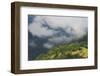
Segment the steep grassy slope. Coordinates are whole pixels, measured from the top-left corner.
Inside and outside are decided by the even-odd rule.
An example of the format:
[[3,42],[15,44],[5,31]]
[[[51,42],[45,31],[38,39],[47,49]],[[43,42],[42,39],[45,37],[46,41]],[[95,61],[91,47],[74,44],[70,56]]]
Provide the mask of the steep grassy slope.
[[83,42],[77,42],[79,43],[74,42],[76,43],[72,43],[66,44],[58,45],[52,48],[46,53],[41,54],[35,58],[37,59],[35,60],[44,60],[57,59],[69,59],[82,58],[87,58],[88,56],[88,49],[87,44],[84,40]]

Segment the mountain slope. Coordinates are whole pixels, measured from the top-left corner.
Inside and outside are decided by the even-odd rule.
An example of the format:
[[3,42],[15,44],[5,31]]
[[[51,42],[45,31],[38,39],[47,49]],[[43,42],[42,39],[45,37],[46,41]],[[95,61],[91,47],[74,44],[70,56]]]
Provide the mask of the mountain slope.
[[38,60],[42,60],[55,59],[68,59],[81,58],[87,58],[88,56],[88,52],[87,43],[83,41],[84,42],[76,43],[72,43],[60,45],[56,46],[52,48],[46,53],[41,54],[35,59]]

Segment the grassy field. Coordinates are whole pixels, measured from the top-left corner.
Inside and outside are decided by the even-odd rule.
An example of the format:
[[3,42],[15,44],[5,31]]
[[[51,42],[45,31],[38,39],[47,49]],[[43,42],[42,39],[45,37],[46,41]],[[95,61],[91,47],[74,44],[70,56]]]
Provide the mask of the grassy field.
[[72,43],[66,44],[58,45],[50,49],[49,49],[47,53],[40,54],[40,55],[36,57],[36,60],[45,60],[58,59],[72,59],[83,58],[87,58],[88,56],[88,48],[87,43],[83,41],[84,42]]

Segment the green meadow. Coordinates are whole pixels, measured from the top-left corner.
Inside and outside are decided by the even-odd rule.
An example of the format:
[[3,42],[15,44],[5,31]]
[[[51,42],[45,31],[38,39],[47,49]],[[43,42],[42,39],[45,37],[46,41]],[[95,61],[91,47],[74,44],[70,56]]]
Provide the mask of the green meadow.
[[72,43],[60,45],[54,47],[50,49],[47,53],[41,54],[35,59],[37,60],[44,60],[57,59],[70,59],[83,58],[87,58],[88,56],[88,48],[87,43],[83,41],[84,42],[76,43]]

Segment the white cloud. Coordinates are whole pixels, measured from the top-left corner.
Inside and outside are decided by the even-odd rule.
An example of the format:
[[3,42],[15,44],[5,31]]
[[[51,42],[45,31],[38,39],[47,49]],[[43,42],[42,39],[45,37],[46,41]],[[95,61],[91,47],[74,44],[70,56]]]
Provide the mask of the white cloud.
[[41,16],[36,16],[36,17],[33,22],[29,25],[29,30],[32,34],[33,35],[40,36],[38,37],[45,36],[50,36],[55,32],[53,30],[49,30],[41,25],[45,24],[44,23],[44,18],[40,17]]
[[[51,38],[48,39],[49,42],[57,43],[64,42],[69,42],[74,39],[74,40],[80,38],[84,36],[87,32],[86,30],[88,29],[88,18],[86,17],[68,17],[54,16],[35,16],[34,20],[33,21],[29,26],[29,31],[33,34],[31,35],[35,35],[39,37],[46,37],[44,36],[49,37],[51,37]],[[55,36],[54,35],[57,33],[59,32],[53,29],[57,29],[58,28],[62,28],[66,33],[71,34],[72,34],[72,35],[68,37],[69,36],[64,35],[60,36]],[[47,23],[49,27],[54,28],[52,29],[48,29],[47,27],[43,27],[43,24],[46,24]],[[45,44],[44,46],[49,47],[47,48],[51,47],[51,44]],[[54,36],[54,37],[53,38],[51,36]]]
[[61,17],[55,16],[41,16],[42,18],[43,19],[51,26],[49,27],[56,28],[60,27],[65,29],[66,28],[68,27],[66,26],[75,27],[86,27],[87,25],[86,24],[87,22],[85,21],[87,21],[85,17],[84,18],[82,17],[65,17],[59,16]]
[[46,48],[48,48],[48,49],[53,47],[54,45],[49,43],[45,43],[43,46]]
[[62,36],[56,37],[56,36],[47,40],[49,41],[49,42],[57,44],[62,43],[69,42],[73,39],[70,37]]
[[33,35],[40,36],[38,37],[45,36],[50,36],[54,33],[53,32],[52,30],[48,30],[47,28],[42,27],[42,24],[38,22],[35,22],[31,24],[30,23],[29,30],[32,34]]

